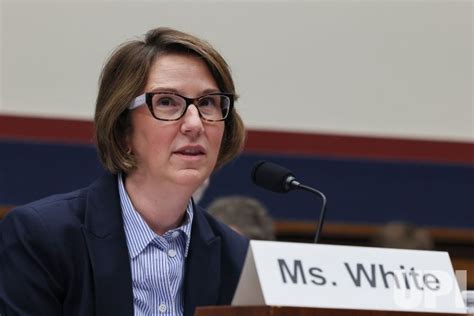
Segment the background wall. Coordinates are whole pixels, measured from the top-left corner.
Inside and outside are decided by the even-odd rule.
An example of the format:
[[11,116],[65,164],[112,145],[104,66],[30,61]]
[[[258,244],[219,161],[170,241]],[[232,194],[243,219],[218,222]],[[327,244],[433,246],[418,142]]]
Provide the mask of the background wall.
[[472,18],[472,1],[421,0],[405,1],[359,1],[347,0],[325,1],[116,1],[49,1],[1,0],[1,68],[0,113],[85,119],[91,119],[97,88],[97,79],[105,59],[118,44],[135,37],[156,26],[168,26],[191,32],[208,40],[216,46],[228,60],[233,70],[241,97],[238,107],[250,128],[360,135],[473,141]]
[[243,156],[217,173],[203,201],[204,205],[217,196],[235,193],[256,196],[266,204],[274,216],[281,219],[315,220],[319,202],[308,196],[295,194],[285,197],[264,192],[251,185],[249,175],[252,164],[259,159],[275,160],[294,170],[301,179],[327,193],[329,198],[329,220],[338,221],[380,223],[391,220],[404,220],[427,226],[474,227],[472,218],[474,182],[473,67],[473,3],[469,1],[437,1],[425,0],[403,1],[172,1],[44,1],[2,0],[1,4],[0,161],[0,204],[20,204],[54,193],[67,191],[86,185],[101,173],[92,144],[91,123],[100,70],[106,58],[117,45],[157,26],[169,26],[193,33],[210,41],[225,56],[232,68],[241,97],[237,106],[249,128],[248,143]]

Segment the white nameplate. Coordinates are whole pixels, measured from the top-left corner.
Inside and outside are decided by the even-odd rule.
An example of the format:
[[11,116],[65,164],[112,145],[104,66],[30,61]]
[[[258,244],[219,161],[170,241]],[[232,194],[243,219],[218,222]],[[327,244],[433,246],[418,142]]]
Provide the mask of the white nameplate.
[[361,247],[262,241],[251,241],[240,280],[233,300],[232,305],[266,305],[347,309],[453,313],[466,314],[466,307],[462,298],[448,254],[443,252]]

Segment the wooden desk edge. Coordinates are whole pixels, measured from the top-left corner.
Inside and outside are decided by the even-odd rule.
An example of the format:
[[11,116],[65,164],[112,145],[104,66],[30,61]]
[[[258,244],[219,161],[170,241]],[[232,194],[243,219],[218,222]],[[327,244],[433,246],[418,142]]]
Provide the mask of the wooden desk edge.
[[467,314],[456,314],[420,312],[392,311],[370,310],[339,309],[295,307],[269,306],[208,306],[204,307],[198,307],[196,310],[195,316],[219,316],[223,315],[230,316],[267,316],[334,316],[414,316],[436,316],[443,315],[450,316],[469,315]]

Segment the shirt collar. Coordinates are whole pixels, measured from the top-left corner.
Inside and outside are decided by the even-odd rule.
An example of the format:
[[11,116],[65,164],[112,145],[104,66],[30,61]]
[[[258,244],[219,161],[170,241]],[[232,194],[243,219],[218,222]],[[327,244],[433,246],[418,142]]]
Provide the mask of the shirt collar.
[[[148,245],[151,242],[159,235],[154,232],[143,219],[139,213],[135,209],[126,190],[124,185],[122,173],[118,173],[118,181],[119,193],[124,223],[124,227],[130,256],[132,259],[139,255]],[[187,206],[184,220],[182,225],[165,233],[166,234],[171,233],[174,231],[182,231],[186,237],[184,256],[187,257],[191,235],[191,229],[194,211],[191,198]]]

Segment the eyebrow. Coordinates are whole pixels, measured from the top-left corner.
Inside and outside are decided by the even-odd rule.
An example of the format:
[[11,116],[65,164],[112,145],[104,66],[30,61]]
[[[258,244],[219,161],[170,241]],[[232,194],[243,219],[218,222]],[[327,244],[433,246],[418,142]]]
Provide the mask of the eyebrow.
[[[173,88],[169,88],[162,87],[153,89],[152,90],[148,92],[168,92],[177,94],[185,96],[185,95],[178,90]],[[221,91],[219,89],[215,88],[209,88],[204,90],[198,95],[201,96],[213,93],[221,93]]]

